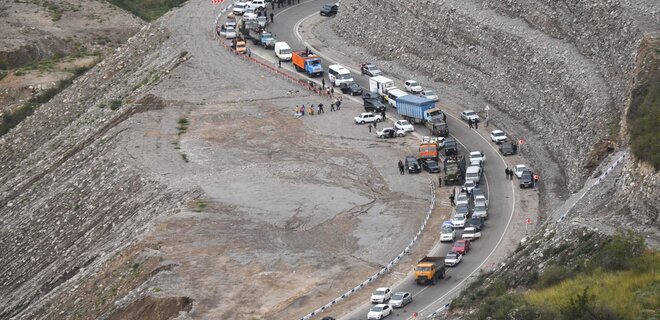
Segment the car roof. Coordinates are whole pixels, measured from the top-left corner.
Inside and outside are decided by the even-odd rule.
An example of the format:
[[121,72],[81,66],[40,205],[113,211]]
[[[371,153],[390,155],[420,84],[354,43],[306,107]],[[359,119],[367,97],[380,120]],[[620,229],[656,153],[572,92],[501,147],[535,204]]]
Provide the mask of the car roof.
[[501,130],[497,129],[498,130],[494,130],[490,133],[505,133]]

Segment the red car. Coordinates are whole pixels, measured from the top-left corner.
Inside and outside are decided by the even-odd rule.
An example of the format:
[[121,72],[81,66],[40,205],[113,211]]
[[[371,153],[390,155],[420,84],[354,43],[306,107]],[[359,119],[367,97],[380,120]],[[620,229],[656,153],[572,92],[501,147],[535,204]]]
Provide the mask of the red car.
[[471,246],[471,242],[468,240],[459,240],[455,241],[453,246],[451,250],[452,251],[456,252],[462,255],[464,255],[470,250]]

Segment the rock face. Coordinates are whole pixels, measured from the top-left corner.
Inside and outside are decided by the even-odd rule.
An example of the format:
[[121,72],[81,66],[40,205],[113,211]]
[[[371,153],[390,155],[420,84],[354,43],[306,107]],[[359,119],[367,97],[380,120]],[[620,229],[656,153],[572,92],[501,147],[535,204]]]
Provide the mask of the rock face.
[[474,96],[475,110],[482,110],[486,102],[542,136],[550,152],[565,170],[567,187],[572,190],[579,188],[594,166],[604,153],[597,145],[617,139],[609,133],[618,126],[629,95],[637,50],[647,27],[657,28],[660,14],[657,3],[614,1],[528,1],[516,0],[503,2],[492,0],[450,1],[427,1],[411,3],[392,1],[347,0],[341,2],[341,13],[335,26],[337,32],[356,44],[368,48],[384,59],[391,59],[452,86],[460,87]]

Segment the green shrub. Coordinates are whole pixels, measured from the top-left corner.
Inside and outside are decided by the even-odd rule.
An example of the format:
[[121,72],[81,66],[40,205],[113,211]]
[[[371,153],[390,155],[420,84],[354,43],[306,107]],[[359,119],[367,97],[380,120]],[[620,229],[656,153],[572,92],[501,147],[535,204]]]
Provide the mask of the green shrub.
[[5,112],[0,120],[0,136],[4,135],[26,118],[34,113],[34,111],[39,105],[35,103],[27,103],[11,112]]
[[574,275],[574,273],[564,266],[553,266],[548,268],[539,276],[536,286],[539,289],[550,287],[559,283],[564,280],[572,278]]
[[643,237],[632,232],[622,232],[616,234],[612,239],[604,244],[596,253],[594,257],[587,266],[587,270],[593,270],[601,268],[607,271],[620,271],[632,269],[634,258],[640,256],[644,253],[645,245],[645,241]]
[[651,76],[647,84],[633,91],[631,105],[627,116],[629,121],[630,135],[631,136],[630,143],[632,152],[639,158],[652,164],[656,170],[660,169],[660,129],[660,94],[660,71],[656,70]]
[[115,99],[110,102],[110,109],[112,110],[116,110],[122,106],[123,105],[123,101],[119,99]]
[[8,71],[4,70],[1,70],[0,68],[0,80],[4,79],[8,74]]

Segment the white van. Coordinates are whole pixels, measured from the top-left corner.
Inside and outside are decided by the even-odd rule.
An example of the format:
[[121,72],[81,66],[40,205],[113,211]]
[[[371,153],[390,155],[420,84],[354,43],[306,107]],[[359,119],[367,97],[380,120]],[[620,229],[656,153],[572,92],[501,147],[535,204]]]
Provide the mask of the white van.
[[481,168],[478,166],[471,166],[467,168],[465,176],[465,180],[467,181],[472,180],[477,185],[480,181],[481,173]]
[[401,97],[409,94],[399,89],[389,89],[387,93],[387,100],[390,105],[394,108],[396,108],[396,100]]
[[274,51],[277,57],[283,61],[291,61],[292,57],[292,51],[290,47],[286,42],[280,41],[281,42],[276,42],[274,46]]
[[349,70],[344,67],[340,65],[335,64],[328,67],[328,77],[332,86],[338,86],[342,83],[349,82],[353,82],[354,80]]

